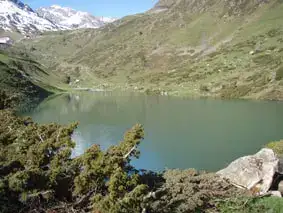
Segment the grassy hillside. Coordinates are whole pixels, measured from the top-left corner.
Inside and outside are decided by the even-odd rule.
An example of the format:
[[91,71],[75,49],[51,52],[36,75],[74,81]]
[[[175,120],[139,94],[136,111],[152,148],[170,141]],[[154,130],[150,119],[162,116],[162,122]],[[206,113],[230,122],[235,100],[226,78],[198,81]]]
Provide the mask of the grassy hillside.
[[[40,100],[46,97],[50,94],[53,87],[48,86],[41,80],[50,76],[43,70],[40,64],[26,57],[18,55],[14,52],[13,54],[11,53],[0,51],[0,73],[1,71],[0,79],[0,83],[1,99],[3,98],[7,101],[10,106],[14,106],[20,104],[36,104]],[[2,97],[3,95],[7,97],[6,98]],[[5,95],[1,93],[4,91]]]
[[62,79],[70,75],[71,81],[80,80],[78,86],[97,87],[103,85],[124,88],[135,88],[142,91],[153,91],[157,93],[161,91],[167,91],[171,94],[180,95],[213,96],[229,98],[283,99],[283,70],[283,24],[282,20],[283,0],[272,0],[268,1],[260,0],[229,1],[205,0],[200,1],[190,0],[167,1],[163,0],[158,3],[156,7],[146,13],[126,17],[98,30],[85,30],[53,33],[46,34],[33,40],[25,41],[17,45],[22,46],[38,60],[49,68],[50,73],[60,73]]
[[0,37],[4,37],[8,36],[14,40],[18,40],[23,38],[24,36],[17,32],[4,31],[3,29],[0,29]]

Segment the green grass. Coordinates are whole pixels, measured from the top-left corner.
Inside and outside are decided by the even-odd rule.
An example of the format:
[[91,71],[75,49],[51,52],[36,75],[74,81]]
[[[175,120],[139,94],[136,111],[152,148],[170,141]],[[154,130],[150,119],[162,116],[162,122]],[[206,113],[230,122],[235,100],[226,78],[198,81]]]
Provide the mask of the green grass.
[[283,79],[283,66],[279,68],[276,70],[276,80],[278,80],[278,81]]
[[281,141],[271,142],[266,145],[266,147],[271,149],[278,155],[283,156],[283,140]]
[[[200,3],[191,5],[189,1],[182,0],[177,3],[168,11],[155,14],[148,13],[125,17],[113,24],[108,25],[100,29],[47,33],[40,37],[17,44],[17,48],[24,49],[47,68],[49,76],[47,81],[61,88],[70,88],[63,82],[66,75],[71,77],[71,81],[80,80],[77,86],[86,87],[98,87],[103,84],[113,85],[115,87],[128,88],[143,87],[143,90],[169,90],[173,94],[190,94],[232,98],[281,99],[282,86],[273,81],[273,75],[283,63],[283,44],[282,40],[283,30],[282,15],[283,3],[274,0],[258,8],[256,3],[247,0],[231,9],[222,1],[211,1],[204,5]],[[202,91],[202,85],[209,85],[209,91]],[[230,86],[229,82],[237,83],[237,88]],[[275,94],[270,92],[269,88],[279,92]],[[279,72],[275,80],[279,80],[281,75]],[[255,54],[250,54],[251,50]],[[260,78],[257,77],[260,72]]]
[[29,104],[36,104],[36,102],[48,96],[50,93],[41,87],[40,84],[44,84],[39,80],[39,76],[43,76],[48,75],[40,66],[39,64],[33,61],[28,58],[23,58],[16,55],[15,54],[11,55],[7,52],[0,53],[0,73],[1,71],[0,79],[0,90],[6,92],[7,96],[13,100],[15,106],[16,105],[28,103]]
[[224,201],[220,201],[219,204],[219,208],[221,213],[268,213],[270,212],[275,213],[279,213],[283,212],[283,202],[282,198],[270,197],[266,197],[264,198],[236,198]]
[[8,56],[3,53],[0,52],[0,61],[3,63],[7,62],[9,58]]

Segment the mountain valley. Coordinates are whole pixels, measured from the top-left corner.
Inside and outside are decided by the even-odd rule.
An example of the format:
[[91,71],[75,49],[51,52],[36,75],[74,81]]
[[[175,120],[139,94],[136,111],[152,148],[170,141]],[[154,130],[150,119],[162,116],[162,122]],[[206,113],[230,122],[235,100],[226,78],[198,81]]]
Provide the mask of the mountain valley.
[[24,49],[36,60],[48,67],[49,72],[54,72],[69,76],[74,80],[80,80],[80,87],[88,87],[93,88],[106,85],[112,88],[135,89],[140,91],[160,94],[163,90],[172,95],[207,96],[226,98],[244,98],[282,100],[282,64],[283,44],[282,39],[283,25],[281,12],[283,8],[282,2],[277,0],[265,1],[261,0],[229,1],[207,1],[181,0],[179,1],[161,1],[151,10],[145,13],[125,17],[113,23],[98,29],[85,29],[64,32],[48,33],[32,40],[18,43],[16,47]]
[[[235,213],[282,212],[283,179],[282,170],[283,143],[282,139],[283,91],[283,0],[160,0],[148,11],[119,18],[99,17],[88,13],[57,5],[34,9],[18,0],[0,0],[0,203],[0,213],[21,212],[75,213],[80,212],[105,213],[141,212],[155,213],[220,212]],[[233,173],[237,179],[243,179],[244,184],[234,182],[234,175],[229,179],[216,171],[232,162],[228,174]],[[121,132],[138,121],[131,129],[127,130],[123,139]],[[261,147],[265,147],[255,155],[250,155]],[[143,154],[137,163],[141,150]]]

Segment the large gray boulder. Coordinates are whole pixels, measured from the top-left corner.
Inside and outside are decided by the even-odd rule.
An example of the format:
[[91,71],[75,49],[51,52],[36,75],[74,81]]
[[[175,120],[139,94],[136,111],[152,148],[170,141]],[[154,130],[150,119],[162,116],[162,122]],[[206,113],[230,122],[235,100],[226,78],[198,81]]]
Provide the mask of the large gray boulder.
[[224,178],[229,180],[233,185],[247,189],[254,189],[255,186],[259,194],[262,195],[266,193],[270,188],[272,184],[274,175],[277,172],[282,173],[279,170],[279,160],[275,153],[270,149],[264,148],[254,155],[242,157],[234,161],[226,168],[217,172],[217,174]]

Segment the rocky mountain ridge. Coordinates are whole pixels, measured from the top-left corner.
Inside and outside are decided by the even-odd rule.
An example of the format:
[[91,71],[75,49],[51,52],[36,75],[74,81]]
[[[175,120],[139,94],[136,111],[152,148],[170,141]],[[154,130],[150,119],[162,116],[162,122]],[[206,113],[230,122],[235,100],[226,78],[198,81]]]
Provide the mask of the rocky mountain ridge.
[[103,26],[108,23],[115,21],[117,19],[106,17],[96,17],[88,13],[74,10],[70,8],[61,7],[57,5],[46,8],[40,8],[39,10],[35,11],[29,6],[18,0],[0,0],[0,29],[5,31],[16,32],[20,33],[24,35],[39,34],[43,32],[48,31],[68,30],[82,28],[98,28]]
[[69,29],[88,28],[98,28],[103,26],[108,23],[110,23],[116,20],[115,18],[103,17],[98,17],[94,16],[89,13],[80,11],[77,11],[71,8],[66,7],[62,7],[58,5],[53,5],[49,7],[42,7],[40,8],[36,11],[40,17],[47,19],[54,23],[58,26]]
[[0,3],[0,29],[2,29],[6,31],[12,31],[20,33],[25,35],[29,34],[33,34],[46,31],[55,31],[60,29],[58,26],[48,20],[42,18],[27,5],[19,1],[15,0],[16,1],[5,0],[1,0]]

